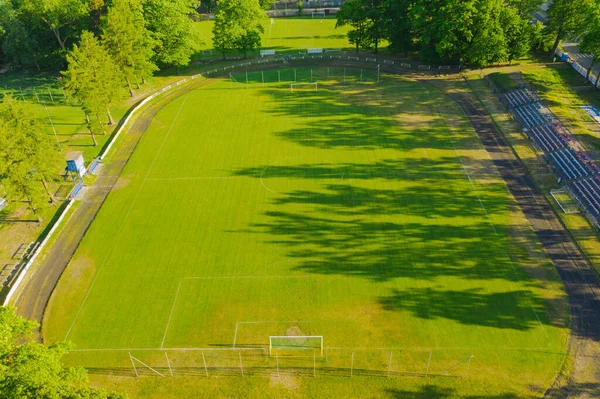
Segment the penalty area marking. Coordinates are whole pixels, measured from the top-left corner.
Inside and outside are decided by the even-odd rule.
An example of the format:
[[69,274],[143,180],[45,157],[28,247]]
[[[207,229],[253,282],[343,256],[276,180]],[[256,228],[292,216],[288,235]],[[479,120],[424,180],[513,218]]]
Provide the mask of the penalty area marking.
[[[179,283],[176,291],[175,296],[164,333],[160,348],[162,349],[168,333],[178,299],[182,283],[186,280],[216,279],[297,279],[315,279],[319,276],[262,276],[250,275],[248,276],[209,276],[187,277],[182,278]],[[237,324],[236,327],[237,330]]]

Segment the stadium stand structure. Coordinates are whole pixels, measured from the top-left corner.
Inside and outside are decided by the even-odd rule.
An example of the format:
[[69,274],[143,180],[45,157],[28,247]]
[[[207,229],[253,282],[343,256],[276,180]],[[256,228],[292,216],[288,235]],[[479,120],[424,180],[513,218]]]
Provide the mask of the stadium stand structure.
[[575,141],[566,127],[542,103],[537,95],[530,88],[523,88],[502,94],[501,99],[520,125],[524,132],[540,151],[544,153],[546,159],[558,176],[560,181],[565,181],[568,189],[579,205],[596,225],[600,228],[600,166],[589,157],[585,152],[576,150],[574,145]]

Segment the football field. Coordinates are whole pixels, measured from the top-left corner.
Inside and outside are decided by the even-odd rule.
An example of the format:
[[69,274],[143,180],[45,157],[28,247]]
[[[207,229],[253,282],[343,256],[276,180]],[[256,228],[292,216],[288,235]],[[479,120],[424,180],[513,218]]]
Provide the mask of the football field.
[[[175,370],[197,366],[203,374],[201,350],[213,372],[232,369],[247,360],[256,374],[275,373],[275,362],[267,354],[270,336],[321,336],[326,354],[311,352],[307,362],[283,358],[277,367],[309,370],[325,377],[347,373],[352,368],[364,373],[439,376],[429,380],[406,378],[408,385],[449,383],[464,394],[512,394],[516,397],[538,396],[550,383],[562,362],[567,333],[563,289],[535,239],[524,244],[514,234],[524,223],[506,188],[461,109],[436,89],[405,77],[382,75],[378,85],[375,71],[315,67],[235,74],[185,93],[167,104],[153,120],[115,187],[86,235],[54,293],[45,315],[44,336],[48,342],[66,339],[77,345],[70,358],[73,363],[108,371],[132,368],[130,354],[165,375],[166,352]],[[290,87],[291,81],[320,84]],[[217,349],[234,357],[218,358]]]

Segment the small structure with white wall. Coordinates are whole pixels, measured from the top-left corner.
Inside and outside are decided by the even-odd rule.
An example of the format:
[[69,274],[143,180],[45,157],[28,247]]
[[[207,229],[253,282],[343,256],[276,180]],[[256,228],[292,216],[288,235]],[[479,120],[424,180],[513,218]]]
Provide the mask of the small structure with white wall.
[[0,197],[0,211],[4,209],[7,205],[7,201],[3,198]]
[[84,176],[86,169],[85,167],[83,153],[79,151],[74,152],[68,152],[66,159],[67,164],[66,171],[68,175],[72,176],[73,180]]

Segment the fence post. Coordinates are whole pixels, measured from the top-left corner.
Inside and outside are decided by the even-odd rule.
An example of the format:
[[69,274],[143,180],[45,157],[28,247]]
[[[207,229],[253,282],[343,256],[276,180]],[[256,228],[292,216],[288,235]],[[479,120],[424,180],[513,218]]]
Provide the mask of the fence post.
[[204,365],[206,377],[208,377],[208,373],[207,366],[205,358],[204,352],[202,352],[203,363]]
[[432,356],[432,352],[431,350],[429,357],[427,366],[426,370],[425,377],[428,377],[428,373],[430,366],[430,364]]
[[139,375],[137,371],[137,369],[135,365],[135,363],[129,351],[128,353],[130,358],[131,364],[132,362],[133,367],[136,377],[139,377]]
[[390,352],[390,356],[389,360],[388,371],[387,377],[389,378],[391,373],[392,357],[392,352]]
[[168,355],[166,351],[165,354],[165,355],[169,369],[171,377],[173,377],[173,373],[169,358],[168,359]]
[[242,378],[244,375],[244,373],[242,361],[241,352],[239,352],[239,356],[240,366]]
[[464,379],[466,377],[469,370],[470,365],[471,361],[474,356],[473,357],[472,352],[469,357],[469,358],[465,372],[463,376]]

